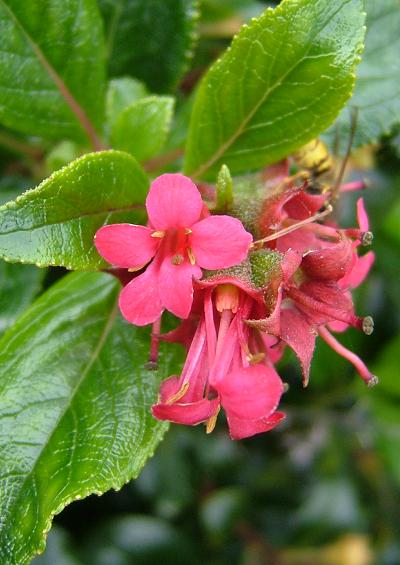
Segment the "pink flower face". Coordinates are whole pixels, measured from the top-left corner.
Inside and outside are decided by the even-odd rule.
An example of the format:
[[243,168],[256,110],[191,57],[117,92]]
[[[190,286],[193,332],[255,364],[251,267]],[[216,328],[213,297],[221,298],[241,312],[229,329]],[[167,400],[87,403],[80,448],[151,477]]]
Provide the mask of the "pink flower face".
[[[240,439],[271,430],[284,418],[284,414],[276,410],[283,391],[283,384],[272,363],[269,343],[256,339],[253,331],[243,320],[256,314],[261,304],[239,287],[230,283],[226,284],[200,283],[208,286],[205,291],[201,291],[202,313],[189,347],[187,359],[180,377],[172,376],[161,384],[159,402],[153,406],[153,414],[156,418],[193,426],[206,421],[208,432],[212,431],[220,408],[224,409],[227,417],[231,438]],[[184,321],[185,333],[189,333],[188,322]]]
[[102,227],[96,233],[95,244],[99,253],[113,266],[135,270],[139,270],[151,261],[144,272],[132,280],[121,292],[119,303],[122,314],[131,323],[142,326],[153,322],[160,317],[165,308],[180,318],[186,318],[189,314],[193,299],[193,278],[200,279],[202,275],[201,268],[213,270],[230,267],[243,261],[247,254],[252,237],[244,228],[240,220],[224,215],[204,216],[204,205],[196,185],[188,178],[180,174],[164,174],[156,179],[152,184],[146,200],[146,206],[150,225],[115,224]]

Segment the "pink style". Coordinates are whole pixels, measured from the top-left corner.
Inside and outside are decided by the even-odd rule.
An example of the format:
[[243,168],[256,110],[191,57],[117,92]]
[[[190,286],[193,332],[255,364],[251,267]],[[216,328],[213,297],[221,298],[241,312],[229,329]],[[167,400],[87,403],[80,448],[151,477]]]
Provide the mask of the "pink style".
[[193,300],[193,280],[202,278],[202,268],[212,270],[228,268],[245,260],[252,238],[239,220],[225,215],[210,215],[195,184],[188,178],[180,174],[165,174],[153,180],[146,201],[146,207],[148,215],[148,226],[125,224],[108,225],[99,229],[95,236],[95,245],[101,256],[114,266],[135,271],[148,267],[124,287],[120,294],[119,305],[123,316],[133,324],[141,326],[155,322],[166,309],[181,318],[188,318]]

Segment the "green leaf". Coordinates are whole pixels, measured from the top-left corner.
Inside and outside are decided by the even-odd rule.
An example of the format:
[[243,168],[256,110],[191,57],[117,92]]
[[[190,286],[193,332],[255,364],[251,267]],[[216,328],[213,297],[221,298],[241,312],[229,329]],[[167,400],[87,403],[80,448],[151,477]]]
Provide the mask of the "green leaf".
[[161,150],[165,143],[170,129],[173,114],[174,100],[172,97],[162,96],[151,96],[139,100],[128,107],[119,115],[111,132],[111,136],[113,147],[126,151],[131,154],[139,161],[143,161],[154,156]]
[[49,175],[54,172],[60,169],[79,157],[82,153],[81,148],[77,144],[69,140],[65,140],[60,142],[52,148],[46,156],[46,169]]
[[90,270],[102,268],[107,265],[99,256],[93,244],[93,239],[97,229],[106,224],[123,222],[142,223],[145,217],[145,212],[143,204],[148,188],[148,180],[144,172],[132,157],[126,153],[114,151],[104,151],[83,156],[57,172],[41,183],[36,189],[26,192],[15,200],[0,207],[0,256],[9,262],[34,263],[38,266],[56,265],[77,270]]
[[197,0],[100,0],[100,7],[104,17],[108,47],[110,72],[113,77],[129,74],[145,82],[153,92],[166,92],[175,86],[182,76],[192,55],[195,37],[195,27],[198,17]]
[[144,97],[148,94],[146,87],[142,82],[129,77],[124,77],[122,78],[114,79],[109,82],[106,98],[106,110],[107,120],[110,125],[113,125],[116,119],[120,114],[124,110],[134,102]]
[[102,273],[72,273],[65,277],[38,300],[0,341],[0,414],[2,422],[0,440],[0,503],[2,510],[2,530],[0,536],[0,562],[23,565],[44,548],[44,538],[51,525],[52,518],[71,502],[93,493],[100,494],[112,488],[118,489],[139,473],[148,457],[152,455],[166,429],[166,425],[153,419],[149,406],[156,400],[159,380],[176,371],[178,359],[169,346],[160,353],[160,370],[150,371],[144,368],[149,354],[150,338],[148,330],[130,325],[119,316],[117,305],[119,283],[110,275]]
[[400,123],[400,84],[399,80],[400,70],[400,8],[398,0],[366,0],[367,20],[367,32],[365,40],[366,46],[362,61],[357,71],[356,87],[352,98],[335,123],[324,136],[331,146],[338,146],[341,153],[345,152],[350,133],[351,117],[351,108],[357,108],[357,125],[352,146],[357,147],[378,141],[381,136],[389,134],[393,126]]
[[332,122],[350,96],[353,87],[355,66],[359,62],[364,32],[363,0],[348,0],[344,2],[332,2],[328,0],[284,0],[277,8],[267,10],[240,31],[225,54],[207,72],[199,88],[194,106],[189,133],[185,166],[185,172],[196,178],[214,179],[221,165],[225,162],[233,175],[259,168],[277,161],[316,136]]
[[0,335],[9,327],[20,314],[24,310],[29,306],[38,292],[39,292],[45,271],[29,265],[13,265],[0,261]]
[[88,137],[95,147],[99,144],[95,130],[102,124],[104,97],[104,49],[101,20],[95,0],[47,0],[43,3],[32,0],[0,0],[0,11],[2,46],[0,57],[1,72],[0,87],[0,122],[11,128],[26,134],[35,135],[53,139],[73,138],[79,141]]

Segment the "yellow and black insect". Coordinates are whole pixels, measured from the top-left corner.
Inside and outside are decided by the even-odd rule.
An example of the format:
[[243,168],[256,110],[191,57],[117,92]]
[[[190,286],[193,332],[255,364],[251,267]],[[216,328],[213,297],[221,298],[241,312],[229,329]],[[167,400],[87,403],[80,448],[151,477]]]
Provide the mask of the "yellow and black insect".
[[320,139],[316,138],[302,147],[292,155],[296,164],[300,169],[304,169],[309,172],[311,176],[315,179],[332,170],[334,166],[333,160],[325,144]]

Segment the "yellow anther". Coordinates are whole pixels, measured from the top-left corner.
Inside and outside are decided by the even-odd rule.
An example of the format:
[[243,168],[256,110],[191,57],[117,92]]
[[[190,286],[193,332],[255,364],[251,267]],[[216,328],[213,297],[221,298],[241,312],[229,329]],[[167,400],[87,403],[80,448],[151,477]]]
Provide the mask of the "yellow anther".
[[158,238],[163,238],[165,235],[165,231],[161,230],[157,231],[155,231],[151,233],[151,237]]
[[247,358],[250,364],[253,365],[258,363],[262,361],[265,357],[265,353],[261,352],[260,352],[256,354],[252,354],[250,353],[247,357]]
[[192,233],[192,230],[189,228],[185,228],[185,234],[188,235]]
[[136,272],[140,270],[145,267],[147,263],[143,263],[145,264],[142,264],[138,266],[129,268],[128,271],[129,272]]
[[167,405],[170,405],[176,402],[182,398],[186,393],[189,387],[189,381],[186,381],[182,386],[179,391],[169,398],[166,402]]
[[192,250],[188,246],[187,251],[188,255],[191,265],[195,265],[196,261],[195,257]]
[[173,256],[172,255],[171,262],[174,265],[180,265],[183,263],[184,259],[184,258],[181,254],[177,254]]
[[209,434],[214,430],[219,412],[220,411],[220,407],[219,405],[217,412],[207,420],[206,425],[206,433]]

